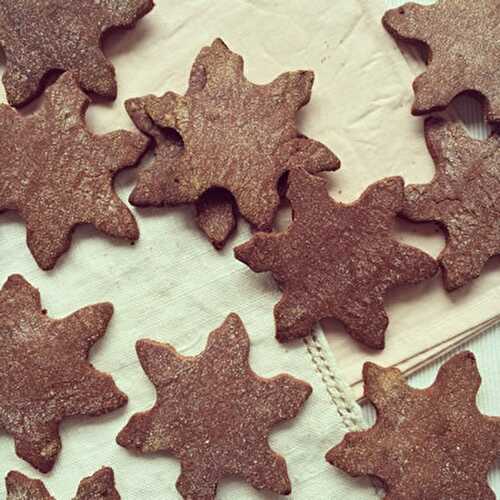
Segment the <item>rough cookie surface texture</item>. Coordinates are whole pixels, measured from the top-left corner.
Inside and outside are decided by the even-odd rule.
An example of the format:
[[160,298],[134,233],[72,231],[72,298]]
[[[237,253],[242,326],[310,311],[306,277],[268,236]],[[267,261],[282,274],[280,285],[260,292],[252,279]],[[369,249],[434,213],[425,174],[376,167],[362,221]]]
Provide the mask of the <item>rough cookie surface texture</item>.
[[394,368],[384,369],[368,362],[364,366],[365,395],[377,409],[377,421],[373,427],[365,431],[347,434],[342,442],[327,454],[327,461],[354,476],[369,475],[378,477],[385,483],[387,492],[386,500],[393,499],[417,500],[426,499],[453,500],[494,500],[495,496],[487,483],[487,475],[500,453],[500,418],[483,416],[476,406],[476,396],[481,381],[473,354],[468,351],[457,355],[442,366],[433,385],[423,390],[414,389],[408,386],[400,371]]
[[12,210],[18,212],[27,225],[27,243],[40,268],[47,270],[54,267],[58,258],[70,248],[72,231],[79,224],[90,224],[100,231],[109,235],[134,241],[139,237],[139,231],[134,217],[112,188],[113,177],[121,170],[137,163],[148,146],[149,139],[140,133],[121,130],[98,136],[88,130],[85,123],[85,112],[89,102],[71,73],[65,73],[45,92],[41,108],[33,114],[26,117],[7,105],[0,105],[0,147],[2,154],[0,161],[0,211]]
[[355,203],[348,205],[336,202],[329,196],[325,181],[302,170],[294,170],[289,177],[288,197],[292,205],[293,221],[287,231],[280,233],[258,233],[248,242],[235,248],[235,256],[256,272],[271,271],[283,292],[283,297],[274,310],[277,338],[282,342],[309,335],[316,321],[330,317],[340,320],[352,337],[372,348],[383,348],[388,321],[383,302],[383,296],[387,290],[397,285],[418,283],[433,276],[439,270],[436,262],[424,252],[396,241],[390,234],[396,215],[403,207],[403,181],[400,177],[387,178],[370,186]]
[[443,270],[443,278],[446,289],[451,291],[478,277],[487,261],[494,256],[500,254],[500,136],[494,132],[486,141],[471,139],[461,124],[437,119],[428,119],[425,125],[425,135],[428,147],[436,166],[436,174],[431,183],[423,185],[411,185],[406,188],[403,215],[414,221],[432,221],[440,225],[445,231],[447,242],[445,247],[438,259]]
[[117,91],[114,66],[105,58],[100,46],[103,33],[112,28],[123,28],[132,27],[136,21],[148,13],[155,6],[151,0],[3,0],[0,3],[0,46],[4,49],[6,58],[6,69],[3,79],[8,101],[12,106],[22,106],[38,95],[42,89],[42,80],[52,70],[70,70],[74,72],[78,81],[83,89],[109,98],[115,98]]
[[178,490],[185,499],[214,500],[218,482],[225,476],[230,475],[244,479],[257,489],[267,489],[280,494],[288,494],[291,490],[285,459],[270,449],[268,436],[273,426],[296,416],[313,389],[309,385],[288,375],[280,375],[267,380],[258,376],[249,367],[249,338],[239,317],[232,313],[221,326],[210,334],[206,349],[196,357],[182,357],[169,345],[147,340],[139,341],[137,345],[138,356],[145,371],[157,389],[157,402],[152,410],[134,415],[116,439],[120,445],[146,453],[165,451],[180,459],[182,471],[177,483]]
[[[311,71],[286,72],[267,85],[257,85],[248,81],[243,74],[243,58],[229,50],[221,40],[216,39],[211,46],[202,49],[192,68],[188,90],[184,97],[168,91],[163,97],[148,96],[130,100],[126,104],[130,115],[139,129],[153,137],[156,143],[156,158],[152,165],[140,172],[138,184],[130,196],[131,203],[138,206],[154,206],[197,203],[198,222],[215,246],[221,248],[235,225],[235,213],[230,199],[210,192],[214,188],[223,189],[231,194],[240,213],[248,222],[262,230],[270,229],[280,200],[277,184],[283,173],[300,166],[313,173],[338,169],[341,163],[332,152],[323,145],[299,134],[296,128],[296,113],[309,101],[314,77]],[[169,129],[177,132],[182,140],[180,145],[161,132]]]
[[443,109],[460,93],[471,91],[480,92],[486,99],[489,121],[500,121],[500,69],[498,63],[500,59],[500,11],[498,0],[438,0],[434,4],[425,6],[414,3],[408,3],[398,8],[388,11],[383,18],[383,24],[394,37],[412,43],[423,43],[429,47],[428,70],[414,81],[415,100],[412,113],[419,115]]
[[114,471],[108,467],[104,467],[89,477],[84,479],[81,481],[76,495],[73,500],[120,500],[121,498],[115,486]]
[[[114,474],[112,469],[106,467],[101,469],[91,476],[82,480],[76,495],[72,500],[120,500],[121,497],[115,487]],[[41,480],[34,480],[16,471],[12,471],[6,476],[7,500],[56,500],[49,493]]]
[[55,500],[48,491],[42,481],[31,479],[21,473],[14,471],[10,471],[5,480],[7,492],[6,500]]
[[110,376],[98,371],[88,362],[89,350],[104,334],[113,312],[112,304],[105,303],[88,306],[63,319],[55,320],[48,317],[42,309],[39,292],[19,275],[12,275],[0,291],[0,413],[0,429],[13,437],[17,455],[41,471],[46,473],[52,469],[61,447],[59,425],[63,419],[76,416],[100,416],[126,405],[127,398],[117,387]]

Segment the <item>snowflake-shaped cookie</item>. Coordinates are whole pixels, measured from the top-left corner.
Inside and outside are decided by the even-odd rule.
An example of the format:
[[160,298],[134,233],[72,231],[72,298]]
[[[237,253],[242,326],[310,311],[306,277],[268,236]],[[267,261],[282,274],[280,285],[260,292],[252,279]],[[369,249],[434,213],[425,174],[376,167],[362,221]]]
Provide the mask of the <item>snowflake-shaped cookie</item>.
[[430,221],[438,223],[446,233],[447,244],[438,259],[443,270],[443,278],[446,289],[450,291],[460,287],[479,276],[486,262],[492,257],[500,253],[500,136],[495,132],[485,141],[470,138],[462,125],[458,123],[431,118],[425,122],[425,135],[429,151],[433,158],[436,166],[435,178],[428,184],[407,186],[405,193],[405,204],[402,214],[414,221]]
[[84,116],[89,100],[79,88],[74,75],[65,72],[44,94],[41,107],[36,113],[26,117],[7,105],[0,105],[0,146],[2,153],[0,160],[0,211],[10,210],[17,211],[27,225],[27,243],[38,265],[45,270],[53,268],[58,258],[70,247],[73,229],[80,224],[90,224],[100,231],[112,236],[134,240],[139,237],[139,231],[133,215],[113,190],[113,177],[121,170],[137,163],[148,146],[148,138],[141,134],[124,131],[116,131],[98,137],[87,129]]
[[195,498],[210,500],[215,498],[218,481],[227,475],[240,477],[258,489],[268,489],[280,494],[290,494],[291,488],[285,460],[271,449],[268,443],[268,436],[273,426],[296,416],[311,392],[311,386],[288,375],[280,375],[267,380],[258,376],[249,367],[249,338],[239,317],[231,313],[220,328],[211,333],[205,350],[196,357],[182,357],[169,345],[147,340],[138,341],[137,352],[143,368],[157,389],[157,401],[152,410],[134,415],[116,439],[120,445],[146,453],[165,451],[180,459],[182,471],[177,483],[178,490],[186,500]]
[[368,362],[364,366],[365,396],[376,406],[377,420],[373,427],[365,431],[347,434],[341,443],[327,454],[327,461],[354,476],[368,475],[379,477],[384,483],[387,490],[386,500],[404,499],[409,500],[494,500],[495,496],[487,484],[487,473],[500,454],[500,418],[483,416],[476,406],[476,396],[481,381],[473,354],[468,351],[455,356],[442,366],[433,385],[423,390],[414,389],[408,386],[400,371],[394,368],[384,369]]
[[6,69],[3,79],[8,101],[12,106],[22,106],[34,98],[41,90],[44,77],[52,70],[73,70],[82,89],[110,98],[115,98],[117,91],[114,66],[105,58],[100,46],[103,34],[110,29],[132,27],[136,21],[148,13],[155,6],[151,0],[3,0],[0,3],[0,46],[4,49],[6,58]]
[[468,91],[480,92],[486,99],[489,121],[500,121],[500,68],[498,64],[500,57],[500,10],[498,0],[439,0],[431,5],[420,5],[416,3],[408,3],[398,8],[388,11],[383,18],[383,23],[387,30],[395,37],[409,42],[426,44],[429,48],[428,69],[414,81],[415,100],[412,113],[419,115],[443,109],[459,94]]
[[293,221],[289,228],[283,233],[258,233],[248,242],[235,248],[235,256],[256,272],[271,271],[284,293],[274,310],[277,340],[285,341],[309,335],[315,323],[321,319],[332,317],[341,321],[349,334],[371,348],[383,348],[388,321],[383,302],[384,292],[397,285],[418,283],[433,276],[438,270],[436,262],[424,252],[396,241],[390,233],[396,215],[403,207],[403,180],[398,177],[388,178],[371,185],[354,204],[347,205],[337,202],[329,196],[325,180],[311,175],[299,168],[289,174],[288,197],[292,205]]
[[[267,85],[257,85],[247,80],[243,72],[243,58],[229,50],[221,40],[217,38],[211,46],[202,49],[193,66],[187,93],[183,97],[170,91],[161,97],[150,96],[129,100],[126,104],[128,112],[139,129],[153,137],[156,143],[156,155],[154,163],[140,172],[138,184],[130,196],[131,203],[138,206],[154,206],[196,203],[199,223],[217,248],[221,248],[236,223],[231,198],[211,191],[222,188],[231,194],[241,215],[254,226],[263,230],[270,229],[279,203],[278,182],[283,173],[300,166],[312,173],[340,168],[340,162],[332,152],[323,145],[299,134],[296,128],[296,114],[309,101],[314,75],[309,71],[286,72]],[[180,135],[177,142],[167,132],[173,129]]]
[[59,426],[63,419],[78,416],[100,416],[126,405],[127,397],[117,388],[110,375],[99,372],[88,361],[89,349],[104,335],[114,307],[108,303],[92,305],[77,311],[66,318],[55,320],[48,317],[42,309],[39,292],[20,276],[14,275],[7,280],[0,292],[0,397],[0,428],[13,437],[17,455],[41,471],[46,473],[52,469],[61,447]]

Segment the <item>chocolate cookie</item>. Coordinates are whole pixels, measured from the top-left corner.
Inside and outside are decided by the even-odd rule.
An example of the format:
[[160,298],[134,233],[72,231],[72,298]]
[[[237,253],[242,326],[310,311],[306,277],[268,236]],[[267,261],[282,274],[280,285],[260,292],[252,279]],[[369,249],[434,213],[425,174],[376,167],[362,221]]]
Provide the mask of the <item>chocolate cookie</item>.
[[311,386],[288,375],[280,375],[267,380],[258,376],[249,367],[249,338],[239,317],[231,313],[222,326],[210,334],[205,351],[195,357],[180,356],[170,345],[147,340],[137,342],[137,352],[143,368],[156,388],[158,400],[152,410],[134,415],[116,439],[120,445],[146,453],[166,451],[181,461],[181,474],[177,482],[177,489],[185,499],[197,498],[207,500],[215,498],[218,482],[225,476],[236,476],[245,480],[257,489],[269,489],[279,494],[288,494],[291,490],[285,460],[269,448],[268,436],[273,426],[296,416],[311,392]]
[[141,134],[124,131],[118,131],[99,136],[90,132],[86,127],[84,116],[89,100],[79,88],[75,77],[70,73],[65,73],[45,92],[40,110],[28,117],[23,116],[7,105],[0,105],[0,147],[2,151],[0,162],[0,211],[13,210],[20,214],[27,226],[27,243],[38,265],[45,270],[53,268],[57,260],[70,246],[72,232],[77,224],[90,224],[109,235],[135,241],[139,235],[137,224],[132,214],[113,190],[112,181],[114,175],[124,168],[136,164],[148,146],[148,139]]
[[373,403],[377,411],[377,421],[371,429],[347,434],[341,443],[330,451],[326,457],[329,462],[353,476],[369,475],[378,477],[384,482],[387,492],[386,499],[420,500],[425,499],[454,500],[494,500],[495,496],[487,483],[487,475],[500,453],[500,418],[481,415],[476,405],[476,396],[481,381],[473,353],[465,352],[457,355],[442,366],[433,385],[423,390],[414,389],[408,386],[400,371],[394,368],[384,369],[372,363],[365,363],[363,370],[366,397]]
[[[156,155],[154,163],[140,172],[138,184],[129,198],[132,204],[140,207],[197,203],[198,222],[217,248],[222,247],[235,225],[235,212],[232,205],[232,199],[211,190],[224,189],[232,195],[240,213],[250,223],[260,229],[270,229],[279,203],[277,184],[283,173],[301,166],[312,173],[337,169],[341,164],[334,154],[323,145],[299,134],[296,128],[296,113],[309,101],[314,77],[312,72],[300,71],[285,73],[268,85],[257,85],[250,82],[243,76],[243,58],[231,52],[219,38],[211,46],[202,49],[193,66],[187,93],[184,97],[168,91],[163,97],[148,96],[128,101],[126,105],[128,112],[139,129],[153,137],[156,143]],[[174,129],[178,133],[177,142],[163,132]]]
[[[112,469],[107,467],[101,469],[91,476],[82,480],[77,493],[73,500],[120,500],[121,497],[115,487],[114,474]],[[12,471],[6,476],[7,500],[55,500],[48,491],[42,481],[38,480],[34,480],[16,471]]]
[[13,437],[17,455],[41,471],[46,473],[52,469],[61,447],[59,425],[63,419],[76,416],[100,416],[126,405],[127,397],[119,391],[110,376],[98,371],[88,362],[89,350],[104,334],[113,312],[113,306],[108,303],[96,304],[79,310],[64,319],[54,320],[48,317],[42,309],[39,292],[19,275],[12,275],[0,290],[0,403],[0,429]]
[[19,472],[15,471],[10,471],[5,480],[7,492],[7,496],[6,500],[55,500],[50,494],[42,481],[31,479]]
[[8,101],[12,106],[22,106],[38,95],[41,90],[44,77],[52,70],[73,70],[83,90],[115,99],[117,92],[114,67],[105,57],[100,47],[103,34],[111,28],[130,28],[154,7],[153,0],[122,0],[118,1],[72,0],[1,0],[0,5],[0,46],[4,49],[6,58],[6,70],[3,79]]
[[478,277],[488,259],[500,253],[500,136],[494,132],[486,141],[476,140],[469,137],[462,125],[438,119],[428,119],[425,124],[425,135],[428,147],[436,165],[436,174],[431,183],[423,185],[411,185],[406,188],[403,215],[414,221],[432,221],[438,223],[446,233],[447,244],[438,259],[443,270],[443,277],[445,288],[451,291]]
[[459,94],[468,91],[480,92],[486,99],[488,119],[492,121],[500,121],[500,70],[498,63],[500,56],[500,48],[497,42],[500,36],[500,11],[497,0],[438,0],[434,4],[425,6],[414,3],[408,3],[398,8],[388,11],[383,18],[384,27],[396,38],[412,43],[423,43],[429,47],[428,70],[414,81],[415,100],[412,111],[415,116],[443,109]]
[[91,476],[82,480],[80,483],[76,496],[73,500],[120,500],[121,498],[115,487],[115,482],[113,470],[108,467],[102,468]]
[[350,335],[371,348],[383,349],[388,321],[383,302],[383,296],[388,289],[397,285],[418,283],[433,276],[439,268],[433,258],[417,249],[398,242],[391,236],[391,227],[403,204],[403,181],[400,177],[387,178],[369,187],[357,202],[350,205],[338,203],[329,196],[325,181],[298,168],[289,174],[288,196],[293,210],[293,221],[287,231],[280,233],[258,233],[248,242],[235,248],[235,256],[256,272],[271,271],[285,294],[274,310],[277,339],[282,342],[309,335],[317,321],[331,316],[341,321]]

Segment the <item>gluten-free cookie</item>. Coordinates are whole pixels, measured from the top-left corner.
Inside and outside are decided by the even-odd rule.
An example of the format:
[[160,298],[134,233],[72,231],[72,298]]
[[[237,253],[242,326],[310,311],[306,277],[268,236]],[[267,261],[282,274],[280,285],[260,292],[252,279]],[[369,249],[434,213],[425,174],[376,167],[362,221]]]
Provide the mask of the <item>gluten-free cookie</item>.
[[30,116],[24,116],[8,105],[0,105],[0,147],[2,154],[0,161],[0,212],[10,210],[18,212],[27,226],[27,244],[39,266],[46,270],[53,268],[58,258],[69,249],[73,230],[78,224],[91,224],[98,230],[108,235],[133,241],[139,237],[139,230],[132,214],[113,189],[113,177],[121,170],[137,163],[147,148],[150,139],[140,133],[120,130],[103,135],[95,135],[86,127],[85,114],[90,99],[79,88],[77,81],[72,73],[65,73],[45,92],[40,109]]
[[405,202],[402,214],[413,221],[432,221],[441,226],[446,236],[446,245],[438,258],[443,271],[443,279],[445,287],[449,291],[459,288],[479,276],[485,264],[491,257],[500,254],[500,136],[495,132],[486,140],[478,140],[470,138],[463,126],[456,122],[447,122],[441,119],[430,118],[425,122],[425,135],[429,151],[436,165],[435,178],[428,184],[407,186],[405,192]]
[[52,70],[72,70],[83,90],[109,98],[115,98],[117,91],[114,68],[101,51],[101,38],[106,31],[115,28],[130,28],[154,7],[153,0],[122,0],[118,1],[74,0],[1,0],[0,5],[0,45],[4,50],[6,58],[6,69],[3,79],[8,101],[12,106],[22,106],[38,95],[42,89],[44,77]]
[[432,277],[439,270],[436,261],[419,249],[397,242],[390,233],[396,215],[403,207],[403,180],[398,177],[387,178],[370,186],[356,202],[347,205],[337,202],[329,196],[325,180],[309,174],[300,168],[289,173],[288,197],[292,208],[292,223],[286,231],[278,233],[258,233],[248,242],[235,248],[235,256],[256,272],[271,271],[284,294],[274,310],[277,340],[283,342],[312,334],[313,327],[319,320],[331,317],[338,319],[353,338],[372,348],[383,349],[388,320],[383,301],[385,292],[396,285],[415,284]]
[[120,445],[144,453],[164,451],[175,456],[181,463],[181,472],[176,487],[184,499],[215,499],[218,481],[227,476],[235,476],[248,482],[257,489],[267,489],[279,494],[290,494],[291,488],[285,460],[270,448],[268,436],[274,426],[281,422],[296,417],[312,390],[309,385],[288,375],[280,375],[267,379],[257,376],[249,366],[249,338],[239,317],[231,313],[222,325],[210,334],[205,350],[194,358],[179,355],[170,345],[144,339],[137,343],[137,351],[142,367],[156,388],[157,400],[152,410],[134,415],[116,439]]
[[[86,478],[81,481],[76,495],[72,500],[120,500],[121,498],[115,487],[115,483],[113,470],[108,467],[104,467],[91,476]],[[12,471],[6,476],[7,500],[55,500],[48,491],[42,481],[31,479],[21,473],[16,471]]]
[[128,399],[116,386],[111,376],[96,370],[88,361],[89,350],[105,333],[113,312],[113,307],[109,302],[88,306],[62,319],[50,319],[42,308],[39,292],[19,275],[12,275],[6,282],[0,292],[0,397],[0,429],[13,438],[17,455],[42,472],[51,471],[61,448],[59,425],[64,419],[79,416],[101,416],[125,405]]
[[423,390],[410,388],[399,370],[394,368],[381,368],[371,363],[365,363],[363,370],[366,397],[375,407],[378,416],[375,425],[368,430],[346,434],[342,442],[330,451],[326,457],[329,462],[353,476],[375,476],[383,481],[387,492],[385,499],[428,500],[495,500],[495,495],[488,485],[487,476],[495,461],[500,455],[500,418],[482,415],[476,405],[476,397],[481,381],[473,353],[465,352],[455,356],[442,366],[433,385]]
[[[255,227],[262,230],[270,229],[280,201],[277,184],[283,173],[300,166],[313,173],[337,169],[341,165],[336,156],[325,146],[298,133],[296,126],[296,114],[309,101],[314,77],[311,71],[286,72],[267,85],[256,85],[245,78],[243,71],[243,58],[229,50],[222,40],[216,39],[210,47],[202,48],[192,68],[188,90],[184,96],[168,91],[163,97],[147,96],[126,102],[127,110],[138,128],[153,137],[156,144],[155,161],[140,172],[138,182],[130,198],[132,204],[142,207],[196,203],[199,225],[218,249],[222,247],[235,225],[235,211],[232,198],[240,214]],[[226,190],[233,198],[219,193],[221,189]],[[166,132],[176,130],[176,138]]]
[[383,18],[384,27],[397,39],[412,43],[424,43],[429,49],[427,63],[429,68],[414,81],[415,100],[412,111],[416,116],[443,109],[460,93],[471,91],[480,93],[485,97],[487,109],[488,119],[494,121],[500,120],[500,68],[498,64],[500,57],[500,48],[498,42],[500,35],[500,8],[497,0],[439,0],[431,5],[422,5],[412,2],[388,11]]

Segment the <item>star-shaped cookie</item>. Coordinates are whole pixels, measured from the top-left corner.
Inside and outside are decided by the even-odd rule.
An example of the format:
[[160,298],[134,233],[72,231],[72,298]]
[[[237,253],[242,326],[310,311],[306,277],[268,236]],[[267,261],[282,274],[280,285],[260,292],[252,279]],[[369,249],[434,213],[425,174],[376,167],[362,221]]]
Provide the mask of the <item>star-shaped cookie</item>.
[[[235,213],[231,197],[212,191],[224,189],[231,194],[240,213],[248,222],[262,230],[270,229],[280,200],[277,185],[282,174],[294,168],[302,167],[312,173],[339,169],[340,163],[336,156],[325,146],[298,133],[296,126],[296,114],[310,99],[314,75],[309,71],[286,72],[267,85],[255,85],[244,77],[242,58],[229,50],[222,40],[216,39],[211,46],[202,49],[193,65],[187,93],[183,96],[168,91],[163,97],[147,96],[126,102],[127,110],[138,128],[153,137],[156,143],[156,155],[154,163],[140,172],[138,184],[129,198],[132,204],[142,207],[196,203],[199,225],[218,249],[222,247],[235,225]],[[177,141],[164,131],[177,131]]]
[[436,174],[431,183],[423,185],[411,185],[406,188],[403,215],[414,221],[432,221],[438,223],[446,233],[447,244],[438,259],[443,270],[443,277],[445,288],[450,291],[460,287],[479,276],[486,262],[492,257],[500,253],[500,136],[495,132],[485,141],[470,138],[461,124],[432,118],[425,122],[425,135],[429,151],[433,158],[436,166]]
[[109,375],[99,372],[88,362],[89,350],[104,334],[113,312],[113,306],[109,303],[92,305],[79,310],[64,319],[55,320],[48,317],[42,309],[39,292],[19,275],[12,275],[0,290],[0,394],[0,429],[13,437],[17,455],[41,471],[46,473],[52,469],[61,447],[59,425],[63,419],[76,416],[100,416],[126,405],[127,397],[119,391]]
[[1,0],[0,5],[0,46],[4,49],[6,58],[6,69],[3,79],[8,101],[12,106],[22,106],[38,95],[42,88],[44,77],[52,70],[73,70],[83,90],[115,99],[117,91],[114,67],[105,57],[101,49],[101,39],[104,33],[113,28],[128,28],[133,26],[137,20],[146,15],[154,7],[153,0],[106,0],[102,1],[90,0]]
[[460,93],[471,91],[482,93],[486,100],[488,119],[492,121],[500,121],[500,70],[498,64],[500,57],[500,47],[498,43],[500,36],[500,12],[498,0],[439,0],[431,5],[421,5],[412,2],[387,12],[383,18],[384,27],[396,38],[412,43],[423,43],[429,47],[428,69],[414,81],[415,100],[412,111],[415,116],[443,109]]
[[[81,481],[76,495],[72,500],[120,500],[121,497],[115,487],[114,473],[111,468],[106,467],[101,469],[91,476]],[[42,481],[38,480],[34,480],[16,471],[12,471],[6,476],[7,500],[55,500],[48,491]]]
[[87,130],[84,116],[89,100],[79,88],[75,77],[70,73],[65,73],[44,94],[41,108],[31,116],[25,117],[7,105],[0,105],[0,146],[2,153],[0,160],[0,211],[16,210],[27,224],[27,243],[38,265],[45,270],[53,268],[57,260],[70,246],[72,232],[77,224],[91,224],[100,231],[112,236],[134,240],[139,236],[137,224],[130,211],[113,190],[112,182],[114,175],[124,168],[136,164],[146,150],[149,140],[144,135],[121,130],[98,136]]
[[211,333],[205,350],[196,357],[182,357],[169,345],[147,340],[137,342],[137,350],[141,365],[156,388],[158,400],[152,410],[134,415],[116,439],[120,445],[146,453],[166,451],[181,461],[181,474],[177,482],[177,489],[185,499],[200,499],[209,500],[215,498],[218,481],[228,475],[244,479],[257,489],[268,489],[279,494],[288,494],[291,490],[285,459],[270,449],[268,436],[273,426],[296,416],[313,389],[309,385],[288,375],[280,375],[267,380],[258,376],[249,367],[249,338],[239,317],[231,313],[221,327]]
[[366,397],[373,403],[377,411],[377,421],[373,427],[365,431],[347,434],[341,443],[330,451],[326,457],[329,462],[353,476],[369,475],[378,477],[384,482],[387,491],[386,500],[392,499],[419,500],[425,499],[454,500],[495,500],[495,495],[487,485],[487,475],[500,453],[500,418],[483,416],[476,406],[476,397],[481,381],[473,353],[465,352],[457,355],[442,366],[433,385],[423,390],[414,389],[408,386],[400,371],[394,368],[384,369],[370,363],[365,363],[363,370]]
[[330,197],[324,180],[299,169],[290,172],[288,194],[293,213],[293,221],[287,231],[280,233],[258,233],[248,242],[235,248],[235,256],[256,272],[270,271],[285,293],[274,309],[277,339],[282,342],[309,335],[315,323],[330,316],[341,321],[350,335],[371,348],[383,349],[388,321],[383,302],[383,296],[387,290],[397,285],[418,283],[433,276],[439,270],[434,259],[417,249],[398,242],[391,236],[391,227],[403,204],[403,181],[400,177],[387,178],[370,186],[355,203],[348,205],[337,202]]

